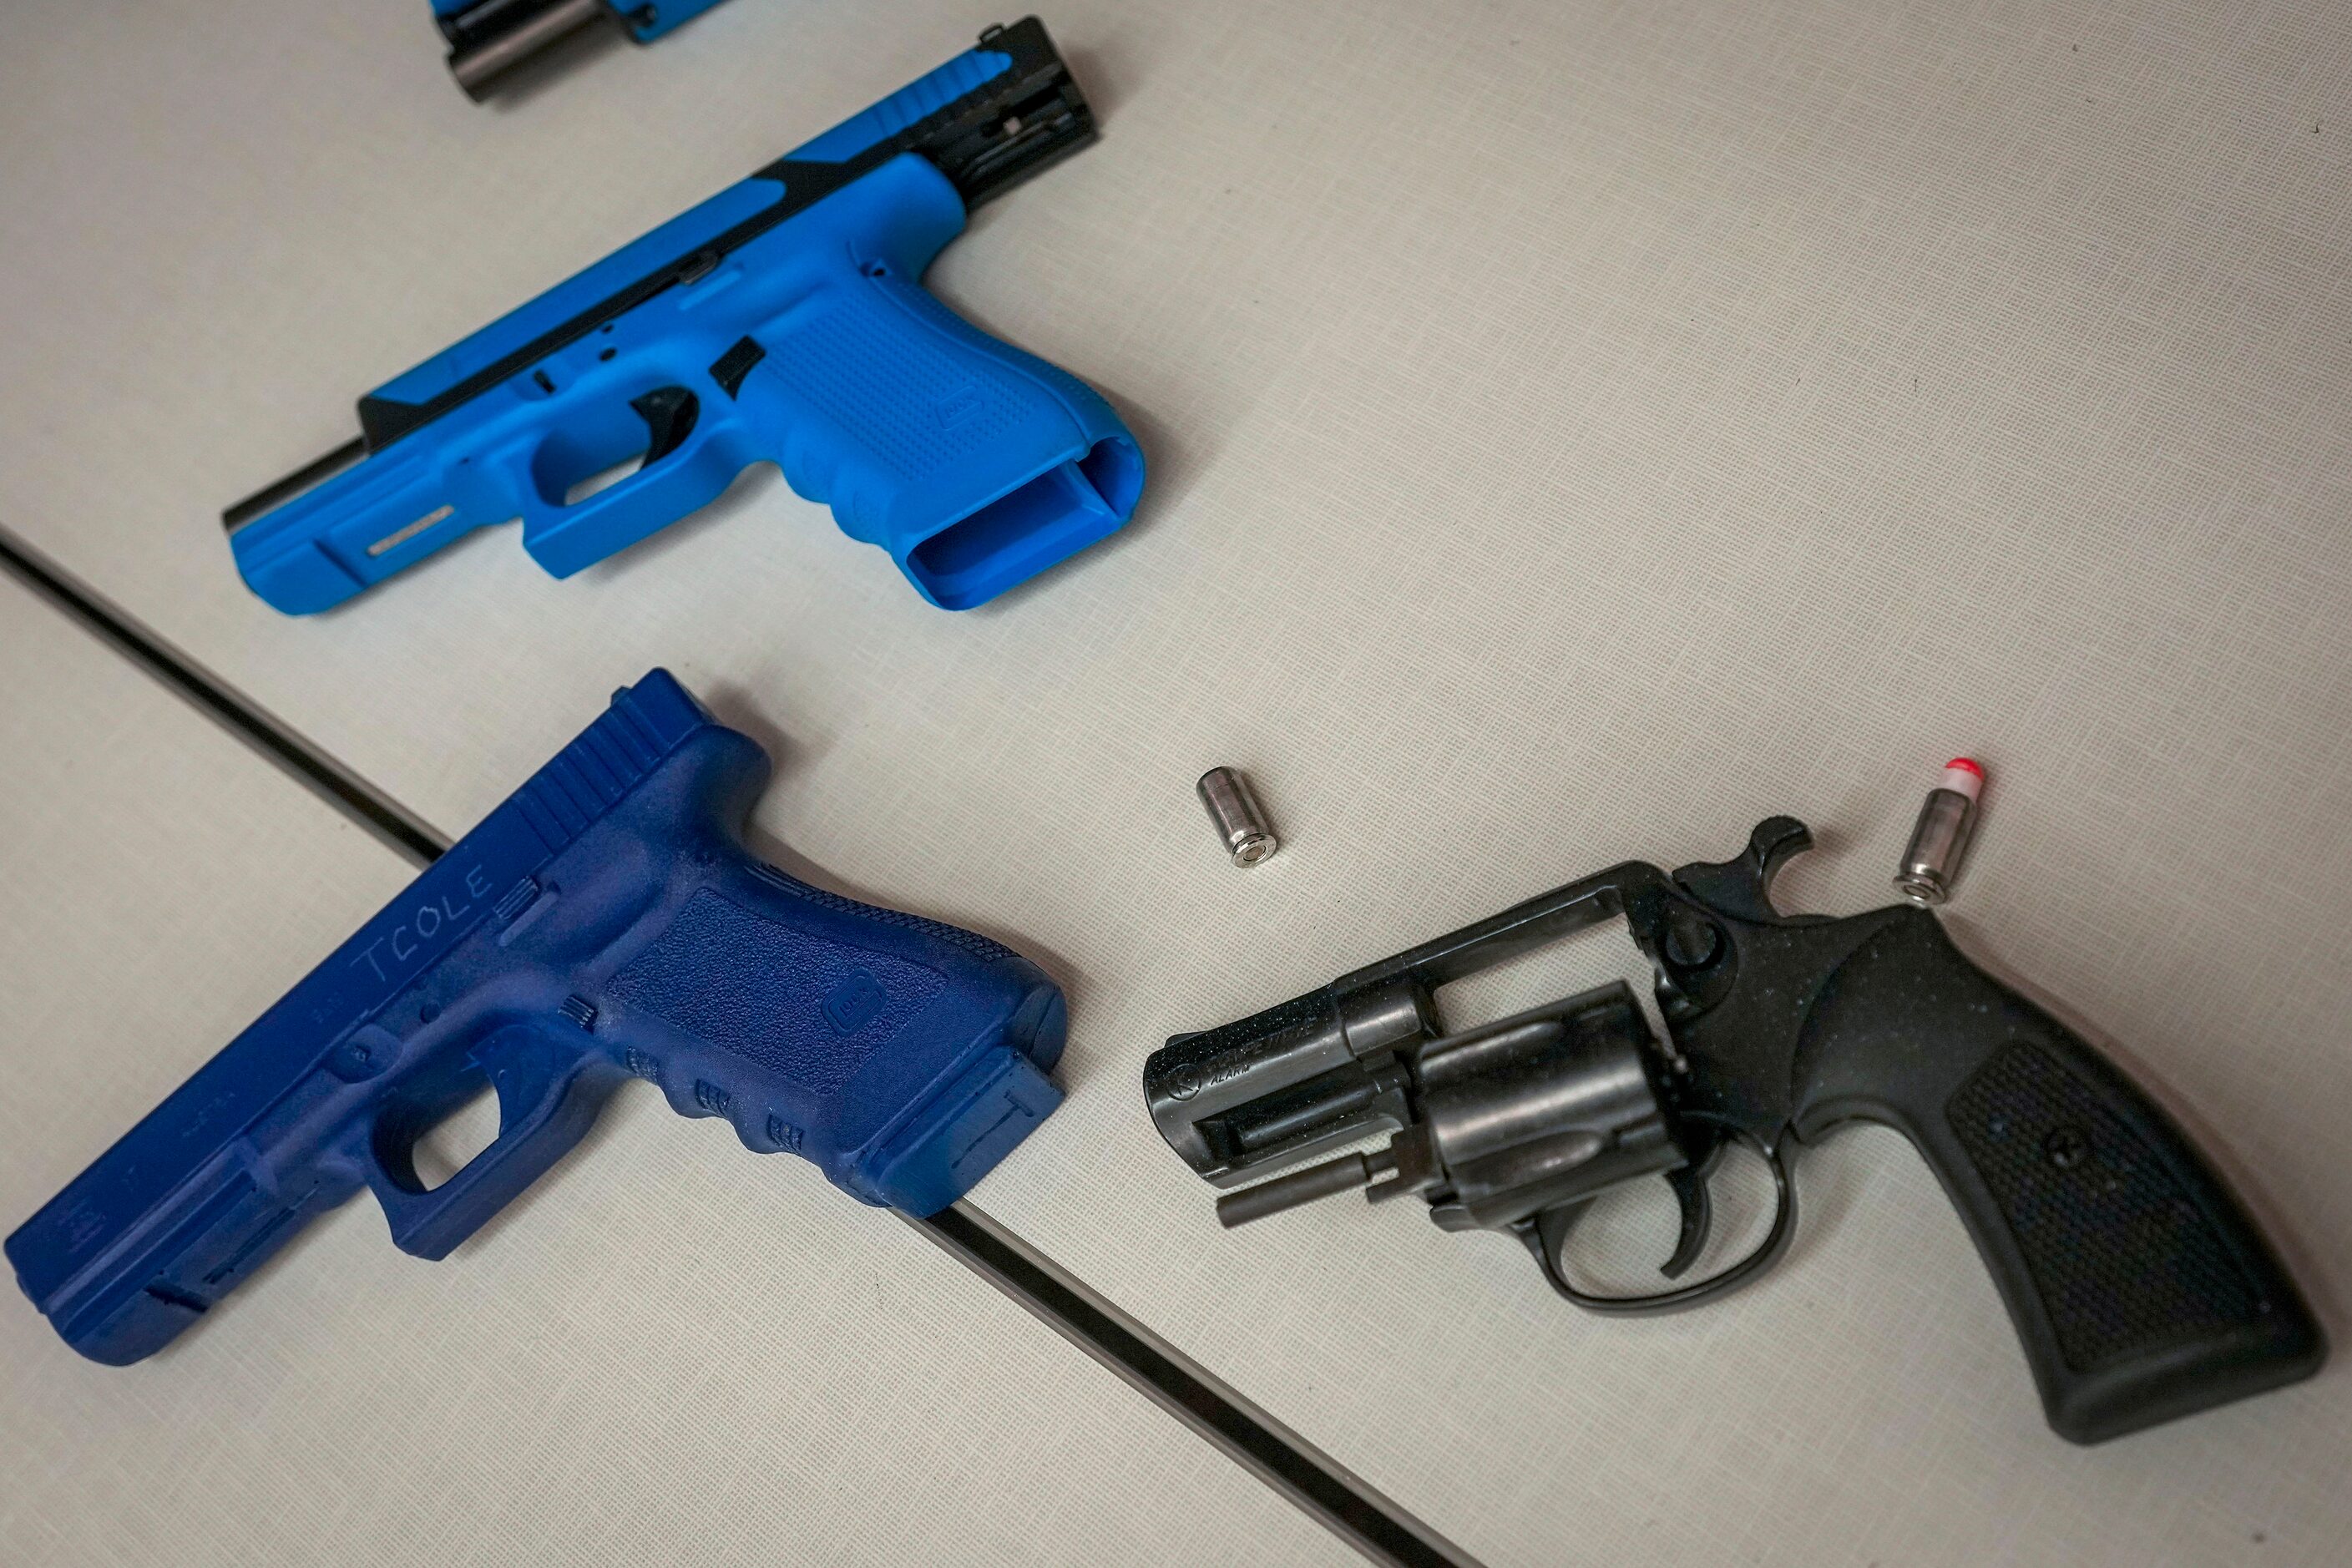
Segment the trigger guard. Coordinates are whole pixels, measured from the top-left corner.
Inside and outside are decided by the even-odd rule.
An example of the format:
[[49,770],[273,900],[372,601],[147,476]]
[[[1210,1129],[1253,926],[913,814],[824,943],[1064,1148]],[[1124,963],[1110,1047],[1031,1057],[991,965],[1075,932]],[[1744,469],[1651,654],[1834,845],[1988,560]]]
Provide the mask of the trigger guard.
[[469,1065],[488,1079],[499,1098],[500,1127],[496,1138],[440,1184],[426,1189],[416,1180],[408,1154],[412,1136],[392,1162],[380,1138],[382,1117],[369,1126],[364,1173],[383,1209],[395,1246],[414,1256],[433,1259],[444,1257],[515,1198],[584,1136],[612,1091],[627,1075],[583,1037],[578,1044],[548,1027],[525,1025],[501,1027],[471,1052]]
[[[1735,1265],[1701,1281],[1664,1291],[1626,1296],[1595,1294],[1580,1289],[1569,1280],[1559,1262],[1560,1247],[1589,1200],[1542,1211],[1512,1227],[1533,1255],[1542,1274],[1557,1294],[1579,1308],[1604,1316],[1637,1316],[1674,1312],[1704,1304],[1754,1282],[1785,1254],[1795,1232],[1796,1192],[1785,1155],[1745,1133],[1730,1132],[1724,1141],[1736,1140],[1762,1158],[1773,1173],[1778,1205],[1770,1231],[1753,1252]],[[1711,1156],[1692,1175],[1702,1192]],[[1682,1257],[1680,1245],[1669,1267]]]

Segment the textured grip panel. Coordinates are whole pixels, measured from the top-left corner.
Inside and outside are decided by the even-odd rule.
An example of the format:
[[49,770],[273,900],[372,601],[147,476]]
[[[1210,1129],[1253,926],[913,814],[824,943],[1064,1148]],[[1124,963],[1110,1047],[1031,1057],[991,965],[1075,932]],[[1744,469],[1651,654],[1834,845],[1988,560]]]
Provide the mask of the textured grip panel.
[[[660,939],[615,975],[611,994],[766,1073],[818,1097],[837,1094],[869,1054],[905,1026],[946,984],[939,972],[904,958],[848,947],[765,919],[707,889],[695,895]],[[729,1098],[758,1099],[758,1084],[719,1083]]]
[[[788,331],[771,337],[760,372],[785,383],[816,420],[799,424],[779,460],[790,487],[809,500],[829,504],[852,536],[885,543],[893,527],[892,506],[908,488],[951,479],[1009,440],[1051,451],[1076,440],[1074,423],[1029,381],[984,353],[954,352],[931,310],[909,310],[909,302],[931,303],[919,286],[869,273]],[[997,481],[990,477],[969,500],[970,506],[985,500]],[[1042,424],[1050,433],[1040,442],[1034,434]]]
[[1801,930],[1830,963],[1795,1056],[1796,1134],[1802,1140],[1853,1118],[1893,1125],[1909,1136],[1942,1182],[2002,1295],[2053,1428],[2074,1442],[2096,1443],[2309,1376],[2326,1358],[2326,1338],[2260,1228],[2198,1147],[2133,1079],[2048,1014],[1974,967],[1924,910],[1891,909]]
[[2001,1050],[1963,1084],[1946,1108],[1952,1129],[2009,1223],[2069,1367],[2083,1373],[2127,1357],[2255,1324],[2265,1307],[2261,1294],[2222,1237],[2166,1169],[2158,1155],[2103,1106],[2095,1091],[2042,1050],[2021,1043]]
[[770,866],[756,863],[746,868],[753,877],[771,887],[840,914],[867,920],[953,945],[984,962],[996,963],[1017,960],[1017,953],[982,934],[905,911],[864,903],[793,879]]
[[905,153],[885,163],[738,253],[751,285],[750,338],[758,355],[730,368],[726,386],[713,379],[709,396],[731,404],[751,452],[774,458],[795,493],[830,507],[845,533],[885,549],[917,589],[941,608],[970,609],[1112,532],[1130,517],[1143,481],[1141,452],[1107,403],[1075,379],[978,331],[930,299],[918,281],[934,255],[963,228],[964,208],[952,183],[921,154]]

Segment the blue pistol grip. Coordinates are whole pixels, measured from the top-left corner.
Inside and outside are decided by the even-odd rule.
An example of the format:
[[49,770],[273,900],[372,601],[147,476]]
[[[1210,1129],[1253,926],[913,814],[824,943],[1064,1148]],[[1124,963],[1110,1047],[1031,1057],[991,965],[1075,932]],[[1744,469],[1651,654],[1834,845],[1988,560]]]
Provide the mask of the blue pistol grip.
[[1141,450],[1103,397],[1059,368],[979,331],[937,301],[919,281],[933,257],[964,228],[965,212],[949,180],[919,155],[897,158],[805,214],[824,235],[776,237],[810,247],[808,280],[789,311],[741,342],[760,352],[734,395],[759,451],[778,459],[790,487],[808,500],[827,503],[845,533],[885,549],[925,599],[948,610],[973,607],[1105,537],[1131,518],[1145,477]]
[[[889,150],[975,115],[1008,115],[1042,60],[1061,68],[1031,21],[965,54],[371,394],[361,405],[367,455],[305,490],[290,479],[230,535],[239,572],[263,599],[289,614],[325,609],[479,528],[520,518],[525,550],[554,576],[572,574],[711,502],[752,462],[774,460],[800,495],[829,505],[845,532],[884,548],[927,601],[950,610],[973,607],[1108,535],[1131,518],[1146,477],[1140,447],[1105,399],[1069,374],[973,329],[921,288],[922,273],[967,221],[961,187],[923,152]],[[1046,153],[1083,143],[1092,123],[1067,110]],[[992,120],[965,142],[1018,140]]]
[[[655,1082],[679,1113],[724,1118],[752,1151],[797,1152],[858,1200],[928,1215],[956,1200],[1054,1110],[1066,1016],[1059,989],[1030,962],[976,933],[814,889],[747,856],[738,832],[769,771],[758,744],[713,721],[665,670],[617,693],[609,711],[6,1240],[20,1286],[78,1352],[117,1365],[152,1354],[231,1290],[315,1215],[370,1187],[404,1251],[438,1258],[469,1236],[580,1140],[612,1091],[632,1077]],[[429,1187],[415,1168],[416,1141],[488,1087],[499,1097],[499,1136],[446,1182]]]

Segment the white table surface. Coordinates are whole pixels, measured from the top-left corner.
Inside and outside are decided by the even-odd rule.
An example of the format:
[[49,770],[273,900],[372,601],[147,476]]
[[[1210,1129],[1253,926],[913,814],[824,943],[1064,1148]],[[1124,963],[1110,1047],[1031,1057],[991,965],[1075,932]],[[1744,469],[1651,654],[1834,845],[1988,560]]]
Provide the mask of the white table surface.
[[[1464,1546],[1493,1563],[2336,1563],[2352,1531],[2352,1402],[2344,1373],[2087,1452],[2047,1433],[1996,1297],[1929,1174],[1891,1133],[1844,1135],[1804,1162],[1805,1232],[1776,1277],[1710,1312],[1626,1324],[1559,1308],[1513,1246],[1342,1203],[1228,1236],[1143,1116],[1136,1079],[1150,1049],[1622,857],[1722,858],[1772,811],[1811,820],[1824,848],[1784,880],[1797,905],[1844,911],[1879,901],[1917,799],[1955,750],[1992,765],[1991,807],[1952,923],[1971,952],[2064,1004],[2182,1110],[2267,1220],[2337,1337],[2352,1289],[2352,980],[2336,921],[2352,844],[2352,10],[2318,0],[2264,5],[1569,4],[1060,5],[1045,17],[1102,114],[1102,142],[986,210],[930,275],[951,305],[1105,389],[1149,448],[1152,485],[1126,534],[982,612],[941,615],[762,468],[707,515],[561,584],[492,530],[329,616],[289,621],[253,601],[230,570],[216,509],[349,436],[351,397],[962,47],[996,12],[963,4],[730,5],[650,50],[613,50],[522,102],[480,110],[449,89],[420,19],[396,5],[89,6],[28,5],[0,63],[0,260],[13,336],[0,372],[0,516],[446,831],[462,831],[646,667],[662,662],[780,753],[760,847],[835,887],[986,930],[1046,962],[1071,995],[1070,1103],[978,1190],[975,1201]],[[635,1108],[460,1266],[521,1279],[568,1233],[609,1312],[702,1258],[680,1223],[856,1226],[820,1187]],[[1254,773],[1287,845],[1249,874],[1218,860],[1189,783],[1219,761]],[[429,1321],[491,1377],[529,1331],[457,1285]],[[1589,942],[1477,998],[1492,1013],[1615,963]],[[377,1353],[362,1335],[317,1333],[301,1346],[317,1378]],[[605,1192],[645,1204],[635,1236],[590,1237]],[[342,933],[268,952],[264,996]],[[308,1253],[248,1294],[297,1291]]]

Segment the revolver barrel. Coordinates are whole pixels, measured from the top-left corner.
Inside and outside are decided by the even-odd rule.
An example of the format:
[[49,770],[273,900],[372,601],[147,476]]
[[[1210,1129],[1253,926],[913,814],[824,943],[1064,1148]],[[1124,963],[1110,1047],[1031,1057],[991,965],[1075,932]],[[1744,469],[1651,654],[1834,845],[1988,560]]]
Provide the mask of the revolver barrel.
[[1145,1094],[1155,1123],[1172,1148],[1213,1185],[1231,1186],[1269,1165],[1290,1163],[1409,1120],[1401,1078],[1391,1065],[1360,1059],[1351,1049],[1336,1000],[1328,987],[1213,1030],[1175,1037],[1145,1065]]

